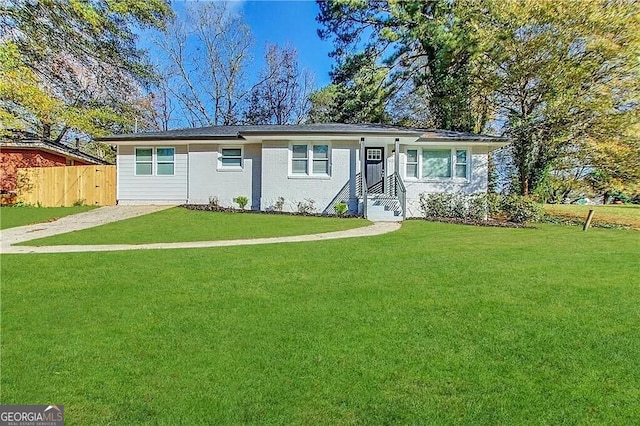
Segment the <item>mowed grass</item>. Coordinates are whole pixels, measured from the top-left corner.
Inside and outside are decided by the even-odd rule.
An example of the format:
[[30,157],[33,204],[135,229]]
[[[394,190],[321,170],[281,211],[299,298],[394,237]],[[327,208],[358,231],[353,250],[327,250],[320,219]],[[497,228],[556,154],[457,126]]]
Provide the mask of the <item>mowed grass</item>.
[[67,424],[632,424],[640,418],[640,284],[639,273],[640,237],[637,231],[592,229],[585,233],[576,227],[543,225],[538,229],[484,228],[409,220],[399,232],[375,237],[305,243],[201,249],[2,256],[2,353],[1,398],[3,404],[64,404]]
[[636,229],[640,229],[640,205],[581,205],[559,204],[546,204],[544,208],[545,213],[568,218],[576,218],[585,220],[590,209],[594,210],[593,222],[617,224],[632,227]]
[[51,207],[47,208],[43,207],[0,207],[0,229],[4,229],[26,225],[53,221],[62,217],[87,211],[96,208],[93,206],[78,206],[76,207]]
[[298,235],[320,233],[345,230],[368,225],[371,223],[363,219],[353,218],[277,215],[268,214],[232,213],[189,210],[181,207],[177,207],[122,221],[109,223],[101,226],[21,243],[21,245],[40,246],[44,245],[129,244],[225,240]]

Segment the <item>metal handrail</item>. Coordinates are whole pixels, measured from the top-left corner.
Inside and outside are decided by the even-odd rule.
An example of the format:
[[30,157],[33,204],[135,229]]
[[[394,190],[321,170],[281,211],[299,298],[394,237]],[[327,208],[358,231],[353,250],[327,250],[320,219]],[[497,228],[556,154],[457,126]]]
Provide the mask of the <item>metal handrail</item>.
[[394,177],[394,189],[395,195],[400,203],[402,208],[403,220],[406,219],[406,188],[398,172],[396,170],[393,175]]

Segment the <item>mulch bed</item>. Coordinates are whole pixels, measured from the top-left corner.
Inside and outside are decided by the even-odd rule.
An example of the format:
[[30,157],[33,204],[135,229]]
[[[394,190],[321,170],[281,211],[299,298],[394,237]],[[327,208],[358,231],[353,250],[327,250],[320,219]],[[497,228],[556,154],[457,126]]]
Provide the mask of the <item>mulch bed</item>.
[[272,210],[268,211],[258,210],[247,210],[230,207],[224,207],[207,204],[184,204],[179,206],[190,210],[204,211],[221,212],[245,214],[260,214],[279,215],[296,216],[319,217],[329,217],[352,218],[362,218],[362,215],[351,215],[347,214],[340,216],[336,214],[320,213],[312,213],[290,212]]
[[490,227],[517,228],[535,228],[525,224],[512,222],[501,220],[494,219],[480,220],[467,219],[453,218],[433,217],[425,218],[419,217],[414,218],[407,218],[407,220],[424,220],[434,222],[441,222],[445,223],[469,225],[473,226]]
[[[312,213],[289,212],[270,210],[271,211],[253,210],[243,210],[231,207],[225,207],[207,204],[184,204],[179,206],[190,210],[234,213],[279,215],[298,216],[325,217],[358,218],[363,218],[363,215],[347,215],[339,216],[334,214]],[[524,224],[495,219],[481,220],[446,218],[431,217],[433,218],[414,217],[416,218],[408,218],[405,220],[425,220],[429,221],[477,226],[492,227],[517,228],[532,228]]]

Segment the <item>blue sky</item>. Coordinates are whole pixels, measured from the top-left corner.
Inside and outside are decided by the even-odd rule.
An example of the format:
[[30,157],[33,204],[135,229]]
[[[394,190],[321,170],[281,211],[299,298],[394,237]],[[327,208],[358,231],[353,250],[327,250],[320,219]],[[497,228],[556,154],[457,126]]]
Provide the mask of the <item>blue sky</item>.
[[315,75],[316,87],[322,87],[328,84],[330,80],[328,74],[331,68],[331,59],[328,55],[332,48],[332,43],[320,40],[317,34],[318,24],[315,19],[318,13],[318,8],[315,1],[302,0],[298,1],[242,1],[242,12],[255,38],[254,57],[261,65],[265,42],[281,45],[290,44],[297,48],[300,68],[310,68]]
[[[313,72],[317,89],[330,83],[329,72],[331,68],[332,59],[328,55],[332,48],[332,43],[320,40],[317,34],[317,30],[320,26],[315,19],[319,11],[315,1],[311,0],[288,1],[266,0],[231,0],[228,4],[233,11],[241,13],[251,30],[254,41],[252,54],[253,60],[249,67],[249,74],[254,75],[258,73],[264,64],[263,56],[266,43],[277,44],[281,46],[290,45],[297,49],[300,70],[307,68]],[[174,1],[173,6],[175,11],[180,14],[183,9],[185,2],[181,1]]]

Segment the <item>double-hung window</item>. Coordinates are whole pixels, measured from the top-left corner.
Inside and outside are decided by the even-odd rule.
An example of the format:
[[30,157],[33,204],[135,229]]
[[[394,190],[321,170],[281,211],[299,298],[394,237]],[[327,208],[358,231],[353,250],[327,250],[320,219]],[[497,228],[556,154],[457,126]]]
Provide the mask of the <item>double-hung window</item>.
[[241,147],[235,147],[231,148],[222,148],[220,158],[220,165],[219,165],[221,169],[241,169],[242,167],[243,155]]
[[135,175],[153,175],[153,148],[135,148]]
[[157,148],[156,150],[157,166],[156,164],[157,175],[174,175],[175,165],[175,148],[166,148]]
[[175,148],[171,147],[144,148],[135,148],[135,175],[140,176],[149,176],[153,175],[164,176],[173,176],[175,173]]
[[328,145],[313,145],[313,174],[320,174],[329,175],[329,152]]
[[308,145],[292,145],[292,174],[308,174]]
[[291,171],[292,175],[311,176],[326,176],[330,174],[330,152],[329,145],[325,144],[315,144],[311,145],[303,144],[293,144],[291,147]]
[[469,164],[470,158],[468,149],[451,149],[433,148],[414,148],[406,149],[405,177],[411,179],[440,180],[460,180],[469,178]]
[[468,154],[466,150],[456,150],[455,161],[455,178],[468,178]]
[[416,149],[408,149],[406,152],[406,178],[412,178],[416,179],[419,177],[418,173],[419,169],[419,165],[418,150]]

